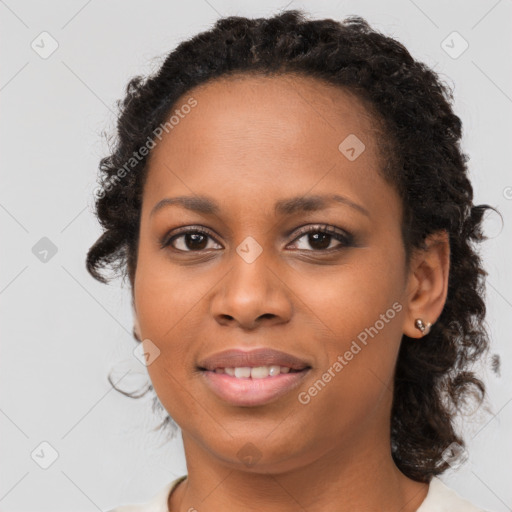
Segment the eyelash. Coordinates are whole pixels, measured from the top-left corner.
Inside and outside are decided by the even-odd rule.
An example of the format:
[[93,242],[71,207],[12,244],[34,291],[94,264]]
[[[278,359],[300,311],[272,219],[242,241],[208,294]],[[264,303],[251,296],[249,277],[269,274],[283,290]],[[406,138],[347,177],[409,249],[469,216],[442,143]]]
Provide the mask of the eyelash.
[[[353,235],[347,232],[345,233],[341,232],[330,226],[324,224],[322,225],[318,225],[308,226],[301,228],[292,242],[292,243],[297,241],[305,235],[311,233],[318,233],[330,235],[340,242],[341,242],[341,245],[330,249],[306,250],[307,252],[324,253],[329,253],[333,251],[338,251],[344,248],[354,245],[354,239]],[[205,252],[205,250],[189,250],[185,251],[172,247],[172,242],[181,237],[188,234],[198,234],[205,235],[215,240],[215,238],[209,230],[200,226],[193,226],[182,229],[184,230],[174,234],[170,238],[165,236],[161,244],[161,250],[171,246],[174,251],[185,253],[198,253]],[[304,249],[297,249],[300,251]]]

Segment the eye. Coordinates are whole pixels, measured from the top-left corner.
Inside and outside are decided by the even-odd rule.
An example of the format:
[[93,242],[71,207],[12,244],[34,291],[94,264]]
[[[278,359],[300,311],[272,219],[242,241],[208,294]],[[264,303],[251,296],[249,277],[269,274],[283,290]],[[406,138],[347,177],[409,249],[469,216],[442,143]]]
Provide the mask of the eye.
[[[313,248],[313,252],[332,251],[339,250],[345,247],[353,245],[353,237],[350,233],[338,230],[328,225],[317,225],[304,227],[298,232],[299,236],[293,243],[295,246],[303,237],[305,240],[304,245],[308,244]],[[215,249],[222,248],[221,244],[216,243],[214,238],[210,231],[200,226],[186,227],[180,232],[170,237],[163,240],[161,244],[162,249],[170,246],[178,252],[201,252],[207,249]],[[294,247],[298,250],[305,250],[311,252],[308,247]],[[338,245],[332,246],[334,241],[338,241]]]
[[188,228],[180,233],[173,236],[162,243],[162,248],[171,246],[178,251],[185,252],[200,252],[205,249],[209,249],[213,248],[208,246],[209,239],[213,242],[213,238],[209,231],[201,227],[194,227],[194,229]]
[[[295,244],[297,244],[297,240],[304,238],[305,242],[303,247],[297,247],[298,250],[310,250],[305,247],[308,243],[310,247],[313,247],[314,252],[325,251],[338,250],[344,247],[350,246],[353,242],[353,238],[351,234],[339,231],[330,226],[324,225],[317,226],[310,226],[299,231],[299,235],[303,235],[295,239]],[[333,247],[330,245],[337,240],[339,243]]]

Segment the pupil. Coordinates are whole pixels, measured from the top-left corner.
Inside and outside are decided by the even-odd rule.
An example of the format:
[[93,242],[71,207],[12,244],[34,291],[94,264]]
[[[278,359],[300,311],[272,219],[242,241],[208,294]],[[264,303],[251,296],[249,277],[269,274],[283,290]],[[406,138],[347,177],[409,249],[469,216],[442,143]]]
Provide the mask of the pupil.
[[[198,233],[194,233],[190,234],[190,233],[185,235],[186,243],[188,249],[203,249],[206,244],[204,242],[206,241],[206,237],[202,234]],[[202,237],[202,243],[197,241],[201,239]]]
[[[319,249],[324,249],[329,247],[330,243],[330,239],[331,235],[323,233],[317,232],[318,233],[313,233],[309,235],[309,242],[312,247]],[[320,241],[319,243],[319,239],[320,237]],[[317,245],[320,244],[320,246]],[[317,244],[316,246],[314,245]]]

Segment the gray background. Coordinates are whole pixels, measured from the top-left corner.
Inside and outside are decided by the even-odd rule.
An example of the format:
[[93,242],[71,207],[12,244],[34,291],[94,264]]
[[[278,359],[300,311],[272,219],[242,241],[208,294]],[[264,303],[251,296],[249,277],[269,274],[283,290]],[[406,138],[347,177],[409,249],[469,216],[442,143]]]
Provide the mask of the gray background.
[[[122,97],[129,77],[155,70],[163,57],[180,41],[211,26],[220,15],[268,16],[283,8],[304,8],[314,17],[342,18],[350,14],[361,14],[376,28],[401,40],[414,56],[434,68],[455,90],[455,108],[464,125],[464,149],[469,155],[476,203],[488,203],[503,212],[504,226],[496,215],[489,216],[485,226],[491,239],[483,245],[482,254],[488,273],[488,326],[493,345],[490,355],[497,353],[502,361],[501,374],[492,373],[490,359],[484,361],[483,376],[488,387],[493,415],[476,414],[474,424],[466,424],[470,458],[465,465],[442,475],[444,481],[476,504],[500,512],[512,509],[511,465],[512,387],[510,320],[512,313],[512,275],[510,268],[512,201],[512,178],[508,156],[512,139],[511,0],[459,1],[278,1],[240,2],[221,0],[191,0],[187,2],[78,0],[45,2],[0,0],[1,39],[0,94],[1,163],[0,218],[2,232],[0,278],[1,326],[0,387],[0,511],[103,511],[120,504],[146,501],[171,480],[187,472],[180,438],[166,444],[164,437],[150,431],[161,418],[151,412],[151,398],[133,400],[113,391],[105,377],[113,365],[125,388],[133,389],[145,381],[146,369],[133,357],[132,320],[128,289],[118,281],[107,287],[93,280],[84,269],[85,252],[102,232],[91,212],[98,161],[108,150],[101,131],[114,132],[115,101]],[[470,46],[459,56],[464,40],[448,38],[452,57],[440,45],[455,30]],[[51,50],[51,39],[42,33],[46,30],[59,45],[54,53],[45,59],[30,46],[34,40],[39,52]],[[52,462],[53,449],[59,457],[45,470],[40,466]],[[45,253],[49,243],[46,236],[58,251]]]

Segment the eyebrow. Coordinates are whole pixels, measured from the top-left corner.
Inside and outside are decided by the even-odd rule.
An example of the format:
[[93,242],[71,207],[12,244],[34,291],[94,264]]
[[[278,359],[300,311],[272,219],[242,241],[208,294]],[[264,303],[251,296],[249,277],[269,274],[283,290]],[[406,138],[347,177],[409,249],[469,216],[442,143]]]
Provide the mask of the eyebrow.
[[[340,203],[348,206],[363,214],[368,217],[370,217],[369,211],[361,205],[352,201],[347,197],[336,194],[329,195],[321,195],[299,196],[277,201],[274,208],[276,214],[281,215],[291,215],[300,211],[308,212],[321,210],[326,208],[333,203]],[[220,215],[220,205],[213,199],[206,196],[180,196],[171,198],[164,198],[155,205],[150,214],[150,218],[160,210],[171,205],[177,205],[189,210],[208,215]]]

